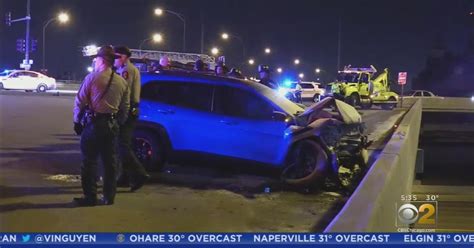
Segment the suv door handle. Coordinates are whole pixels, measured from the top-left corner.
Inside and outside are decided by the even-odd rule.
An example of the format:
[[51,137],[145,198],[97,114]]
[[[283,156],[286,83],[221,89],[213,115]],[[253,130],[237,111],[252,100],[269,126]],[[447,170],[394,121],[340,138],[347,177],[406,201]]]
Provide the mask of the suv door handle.
[[239,123],[234,121],[229,121],[221,120],[220,123],[231,126],[233,125],[237,125]]
[[174,114],[174,111],[170,110],[166,110],[158,109],[157,112],[159,113],[168,115],[169,114]]

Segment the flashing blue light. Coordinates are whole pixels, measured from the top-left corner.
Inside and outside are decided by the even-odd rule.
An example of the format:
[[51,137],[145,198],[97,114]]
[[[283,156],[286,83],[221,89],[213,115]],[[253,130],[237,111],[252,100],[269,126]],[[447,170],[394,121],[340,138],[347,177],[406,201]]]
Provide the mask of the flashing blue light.
[[5,76],[6,76],[11,72],[13,71],[11,70],[6,69],[2,72],[0,72],[0,75]]
[[287,79],[285,80],[284,81],[284,86],[289,87],[291,86],[293,82],[291,80]]

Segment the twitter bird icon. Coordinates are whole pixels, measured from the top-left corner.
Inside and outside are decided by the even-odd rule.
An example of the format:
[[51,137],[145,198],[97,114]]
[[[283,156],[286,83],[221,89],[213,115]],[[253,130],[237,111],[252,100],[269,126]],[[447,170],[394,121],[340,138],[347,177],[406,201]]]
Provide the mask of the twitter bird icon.
[[25,242],[29,242],[30,238],[30,235],[22,235],[22,242],[27,243]]

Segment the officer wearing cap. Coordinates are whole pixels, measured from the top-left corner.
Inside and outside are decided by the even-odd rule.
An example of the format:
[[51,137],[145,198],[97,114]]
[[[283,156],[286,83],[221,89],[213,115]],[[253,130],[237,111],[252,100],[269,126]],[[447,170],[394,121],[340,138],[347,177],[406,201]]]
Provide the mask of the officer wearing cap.
[[131,53],[128,47],[122,46],[116,46],[114,49],[116,55],[119,56],[115,61],[116,72],[126,80],[129,88],[130,88],[130,111],[127,120],[120,126],[119,141],[120,154],[122,165],[122,172],[117,183],[119,187],[122,186],[131,186],[131,190],[135,191],[142,187],[146,180],[150,177],[143,166],[136,157],[132,149],[132,140],[135,127],[139,114],[140,90],[141,90],[140,73],[138,69],[130,62]]
[[269,87],[273,89],[278,89],[278,84],[274,82],[271,78],[271,70],[269,66],[267,65],[259,65],[258,68],[260,79],[259,83],[260,83]]
[[116,191],[117,141],[119,130],[119,123],[124,123],[127,118],[129,110],[129,89],[126,81],[112,70],[116,56],[112,47],[106,46],[100,48],[94,59],[94,71],[86,76],[76,96],[73,111],[74,129],[77,135],[81,135],[80,145],[82,155],[81,180],[84,197],[73,199],[80,206],[93,206],[98,205],[96,177],[97,173],[98,157],[103,161],[104,169],[103,196],[102,203],[106,205],[110,205],[114,203]]

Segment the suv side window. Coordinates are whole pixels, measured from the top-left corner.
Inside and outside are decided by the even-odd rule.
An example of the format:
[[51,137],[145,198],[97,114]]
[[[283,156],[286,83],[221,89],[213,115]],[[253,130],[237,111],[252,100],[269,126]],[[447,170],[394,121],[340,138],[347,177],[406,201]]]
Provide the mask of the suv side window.
[[161,82],[153,81],[144,85],[141,92],[142,92],[141,96],[142,98],[171,105],[183,107],[203,111],[210,111],[211,107],[213,89],[213,85],[195,83],[175,82]]
[[216,87],[215,96],[214,107],[214,111],[218,114],[258,120],[271,120],[273,115],[274,107],[268,102],[261,97],[254,93],[243,89],[226,86],[220,86]]
[[312,84],[302,83],[300,84],[303,89],[314,89],[314,86]]

